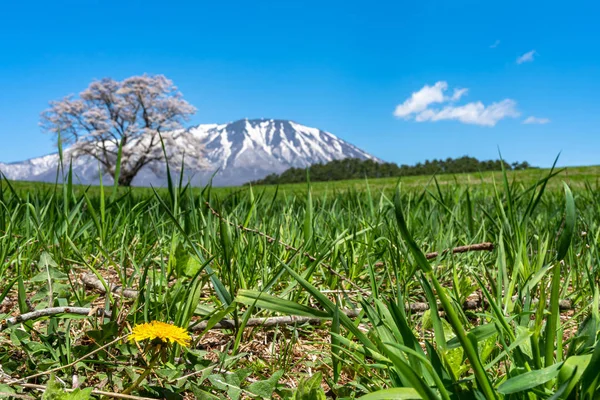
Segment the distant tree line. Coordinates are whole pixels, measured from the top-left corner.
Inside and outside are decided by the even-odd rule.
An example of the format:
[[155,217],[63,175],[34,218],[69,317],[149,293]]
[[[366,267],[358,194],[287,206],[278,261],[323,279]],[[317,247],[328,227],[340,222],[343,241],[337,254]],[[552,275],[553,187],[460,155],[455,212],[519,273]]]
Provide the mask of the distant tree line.
[[[503,163],[506,170],[521,170],[531,168],[535,168],[527,162],[515,162],[511,164],[501,160],[491,160],[481,161],[472,157],[464,156],[456,159],[450,158],[443,160],[436,159],[413,165],[398,165],[394,163],[379,163],[372,160],[363,160],[352,158],[331,161],[327,163],[311,165],[308,169],[311,181],[329,181],[353,179],[393,177],[441,174],[448,174],[490,171],[500,171]],[[263,179],[248,183],[254,185],[294,183],[306,181],[306,168],[291,168],[280,174],[271,174]]]

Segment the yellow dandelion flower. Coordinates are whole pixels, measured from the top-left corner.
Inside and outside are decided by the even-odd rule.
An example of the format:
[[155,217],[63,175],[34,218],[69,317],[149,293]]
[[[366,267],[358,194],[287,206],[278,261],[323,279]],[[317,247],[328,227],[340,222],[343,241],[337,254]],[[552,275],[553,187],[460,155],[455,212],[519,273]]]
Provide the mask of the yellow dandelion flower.
[[153,322],[136,325],[129,336],[129,340],[139,342],[145,340],[159,340],[164,343],[177,343],[187,348],[191,339],[186,329],[170,324],[158,321],[151,321]]

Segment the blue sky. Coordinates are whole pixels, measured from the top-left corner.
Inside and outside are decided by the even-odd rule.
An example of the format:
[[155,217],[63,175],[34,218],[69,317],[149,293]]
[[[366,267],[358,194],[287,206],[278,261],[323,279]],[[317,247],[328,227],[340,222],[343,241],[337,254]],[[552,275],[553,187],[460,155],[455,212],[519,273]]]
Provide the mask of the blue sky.
[[283,118],[327,130],[385,160],[410,164],[427,159],[471,155],[482,159],[497,158],[499,147],[507,161],[524,160],[547,167],[562,150],[560,165],[600,164],[600,26],[597,21],[600,7],[596,2],[512,1],[495,2],[467,1],[219,1],[110,1],[74,0],[68,1],[5,2],[0,13],[0,161],[11,162],[54,152],[53,140],[38,129],[39,115],[51,100],[82,91],[94,79],[105,77],[120,79],[144,73],[163,74],[173,80],[197,111],[190,124],[234,121],[241,118]]

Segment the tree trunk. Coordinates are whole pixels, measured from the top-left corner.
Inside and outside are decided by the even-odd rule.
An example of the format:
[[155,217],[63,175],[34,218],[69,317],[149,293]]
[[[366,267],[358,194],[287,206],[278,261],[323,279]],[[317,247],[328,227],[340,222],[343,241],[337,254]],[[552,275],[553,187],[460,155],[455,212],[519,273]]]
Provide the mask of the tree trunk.
[[119,186],[130,187],[135,176],[134,174],[126,173],[127,172],[121,170],[118,181]]

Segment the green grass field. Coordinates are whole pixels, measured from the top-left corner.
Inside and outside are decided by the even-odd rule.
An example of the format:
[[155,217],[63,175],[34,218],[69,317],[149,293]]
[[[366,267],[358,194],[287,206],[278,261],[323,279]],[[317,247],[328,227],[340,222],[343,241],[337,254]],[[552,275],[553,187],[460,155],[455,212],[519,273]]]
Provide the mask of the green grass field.
[[[594,399],[600,397],[599,303],[600,167],[568,167],[555,175],[547,170],[402,178],[396,195],[397,179],[366,180],[262,187],[187,189],[183,187],[120,189],[1,181],[0,201],[0,397],[39,398],[39,388],[46,390],[45,398],[136,398],[435,399]],[[188,344],[174,327],[155,330],[140,324],[158,321],[182,327],[191,336]],[[56,380],[75,390],[68,395],[53,386]],[[130,335],[134,327],[148,334],[148,340]]]
[[[571,167],[557,168],[558,173],[557,177],[549,182],[549,188],[561,187],[561,181],[565,181],[574,187],[583,187],[585,183],[596,185],[600,182],[600,166]],[[470,185],[491,188],[494,181],[499,184],[503,178],[502,172],[485,172],[481,173],[447,174],[434,176],[440,185]],[[408,176],[410,177],[369,179],[368,184],[372,190],[393,190],[399,180],[404,186],[419,187],[430,187],[435,184],[432,176]],[[321,194],[329,191],[350,190],[366,190],[365,180],[346,180],[344,181],[320,182],[313,182],[311,186],[314,194]],[[530,170],[507,171],[508,180],[529,186],[549,173],[550,169],[528,169]],[[15,190],[29,192],[53,190],[55,185],[36,182],[28,182],[13,181],[12,184]],[[292,193],[306,192],[306,184],[287,184],[279,186],[281,191]],[[218,187],[213,189],[214,193],[223,195],[247,189],[247,187]],[[98,187],[93,186],[89,188],[82,186],[75,185],[75,192],[78,193],[87,189],[91,195],[98,195]],[[151,188],[133,188],[134,192],[145,195],[153,194]],[[264,189],[269,192],[273,192],[276,186],[258,186],[259,190]]]

